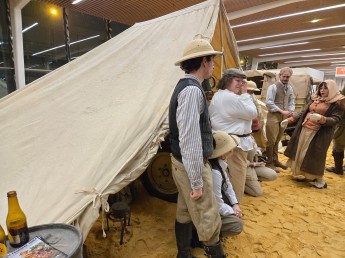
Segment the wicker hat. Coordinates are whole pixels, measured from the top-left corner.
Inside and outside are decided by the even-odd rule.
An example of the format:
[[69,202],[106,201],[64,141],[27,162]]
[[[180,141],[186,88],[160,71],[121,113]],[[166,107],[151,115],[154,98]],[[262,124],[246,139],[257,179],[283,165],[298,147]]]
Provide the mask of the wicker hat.
[[183,55],[179,60],[175,62],[175,65],[179,66],[181,62],[199,57],[214,55],[221,55],[224,53],[217,51],[215,51],[211,45],[207,40],[200,38],[196,39],[194,39],[190,42],[187,45],[184,50]]
[[256,91],[260,91],[261,90],[257,88],[257,84],[253,81],[247,81],[247,89],[250,90]]
[[213,134],[216,144],[216,146],[212,154],[209,159],[212,159],[220,157],[230,151],[234,149],[238,145],[240,141],[239,137],[232,135],[230,135],[223,131],[215,131]]

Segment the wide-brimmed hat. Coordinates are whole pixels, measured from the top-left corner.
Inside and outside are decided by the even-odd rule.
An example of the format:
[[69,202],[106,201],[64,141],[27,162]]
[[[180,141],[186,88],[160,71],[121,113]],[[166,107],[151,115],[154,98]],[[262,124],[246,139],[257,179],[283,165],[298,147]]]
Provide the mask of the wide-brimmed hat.
[[240,141],[239,137],[238,137],[234,135],[230,135],[223,131],[217,131],[213,132],[213,138],[215,139],[216,145],[216,146],[212,154],[208,159],[212,159],[220,157],[230,151],[234,149],[238,145]]
[[181,62],[199,57],[214,55],[221,55],[224,53],[217,51],[215,51],[211,45],[207,40],[200,38],[196,39],[194,39],[190,42],[187,45],[184,50],[182,58],[175,62],[175,65],[179,66]]
[[258,89],[257,84],[253,81],[247,81],[247,89],[250,90],[256,91],[260,91],[260,89]]

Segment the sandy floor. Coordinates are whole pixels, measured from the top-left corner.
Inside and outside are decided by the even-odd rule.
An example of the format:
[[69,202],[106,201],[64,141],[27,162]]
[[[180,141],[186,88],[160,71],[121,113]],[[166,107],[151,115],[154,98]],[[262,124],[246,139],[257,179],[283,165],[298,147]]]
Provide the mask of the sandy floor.
[[[277,180],[273,182],[262,183],[264,190],[264,195],[259,197],[251,197],[246,195],[241,205],[244,216],[244,231],[238,236],[225,239],[223,243],[224,248],[229,257],[285,257],[289,258],[294,257],[345,257],[345,177],[326,172],[325,177],[329,188],[321,190],[311,188],[308,183],[300,183],[291,180],[290,171],[281,171]],[[120,224],[110,222],[110,229],[107,233],[107,239],[102,239],[101,224],[100,219],[95,223],[85,242],[88,250],[88,258],[97,258],[120,257],[127,258],[142,257],[153,258],[176,257],[176,246],[174,232],[174,218],[176,205],[155,198],[148,195],[139,182],[135,182],[139,195],[130,205],[132,214],[131,223],[124,238],[125,244],[119,245],[120,233],[119,234]],[[197,257],[204,257],[202,249],[194,249],[193,254]],[[327,165],[333,165],[333,160],[329,151]],[[285,157],[281,156],[281,161],[286,161]]]

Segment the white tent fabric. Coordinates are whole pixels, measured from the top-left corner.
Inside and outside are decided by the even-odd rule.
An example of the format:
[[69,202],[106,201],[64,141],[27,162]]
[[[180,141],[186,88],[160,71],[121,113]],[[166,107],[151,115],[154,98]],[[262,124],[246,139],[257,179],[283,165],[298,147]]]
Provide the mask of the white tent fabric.
[[[72,223],[79,226],[85,238],[93,223],[97,220],[102,199],[107,198],[108,194],[117,192],[134,180],[143,172],[156,152],[160,142],[168,132],[167,114],[170,97],[177,82],[183,75],[181,69],[172,64],[180,57],[186,44],[198,33],[210,38],[214,42],[222,42],[225,52],[229,46],[234,54],[231,35],[228,31],[224,39],[212,39],[218,21],[227,22],[223,7],[218,0],[211,0],[153,20],[137,24],[93,50],[8,96],[0,100],[0,133],[1,137],[0,152],[0,222],[4,227],[7,213],[7,201],[6,192],[16,189],[22,210],[26,213],[29,227],[49,223]],[[238,67],[238,57],[231,57],[232,62],[227,62],[227,66]]]

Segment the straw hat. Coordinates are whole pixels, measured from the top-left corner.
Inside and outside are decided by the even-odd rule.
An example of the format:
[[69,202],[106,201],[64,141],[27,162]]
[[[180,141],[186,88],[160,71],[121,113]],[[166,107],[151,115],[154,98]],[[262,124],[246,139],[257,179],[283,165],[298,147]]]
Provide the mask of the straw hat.
[[226,132],[222,131],[215,131],[213,134],[213,138],[215,139],[216,145],[216,146],[212,154],[209,158],[210,159],[212,159],[220,157],[230,151],[234,149],[238,145],[240,141],[239,137],[238,137],[234,135],[228,135]]
[[175,62],[175,65],[179,66],[181,62],[195,58],[200,57],[212,55],[221,55],[224,53],[217,51],[216,52],[208,41],[204,39],[198,38],[199,39],[194,39],[190,42],[188,44],[185,48],[183,54],[182,58]]
[[247,89],[250,90],[256,91],[260,91],[261,90],[257,88],[257,84],[253,81],[247,81]]

